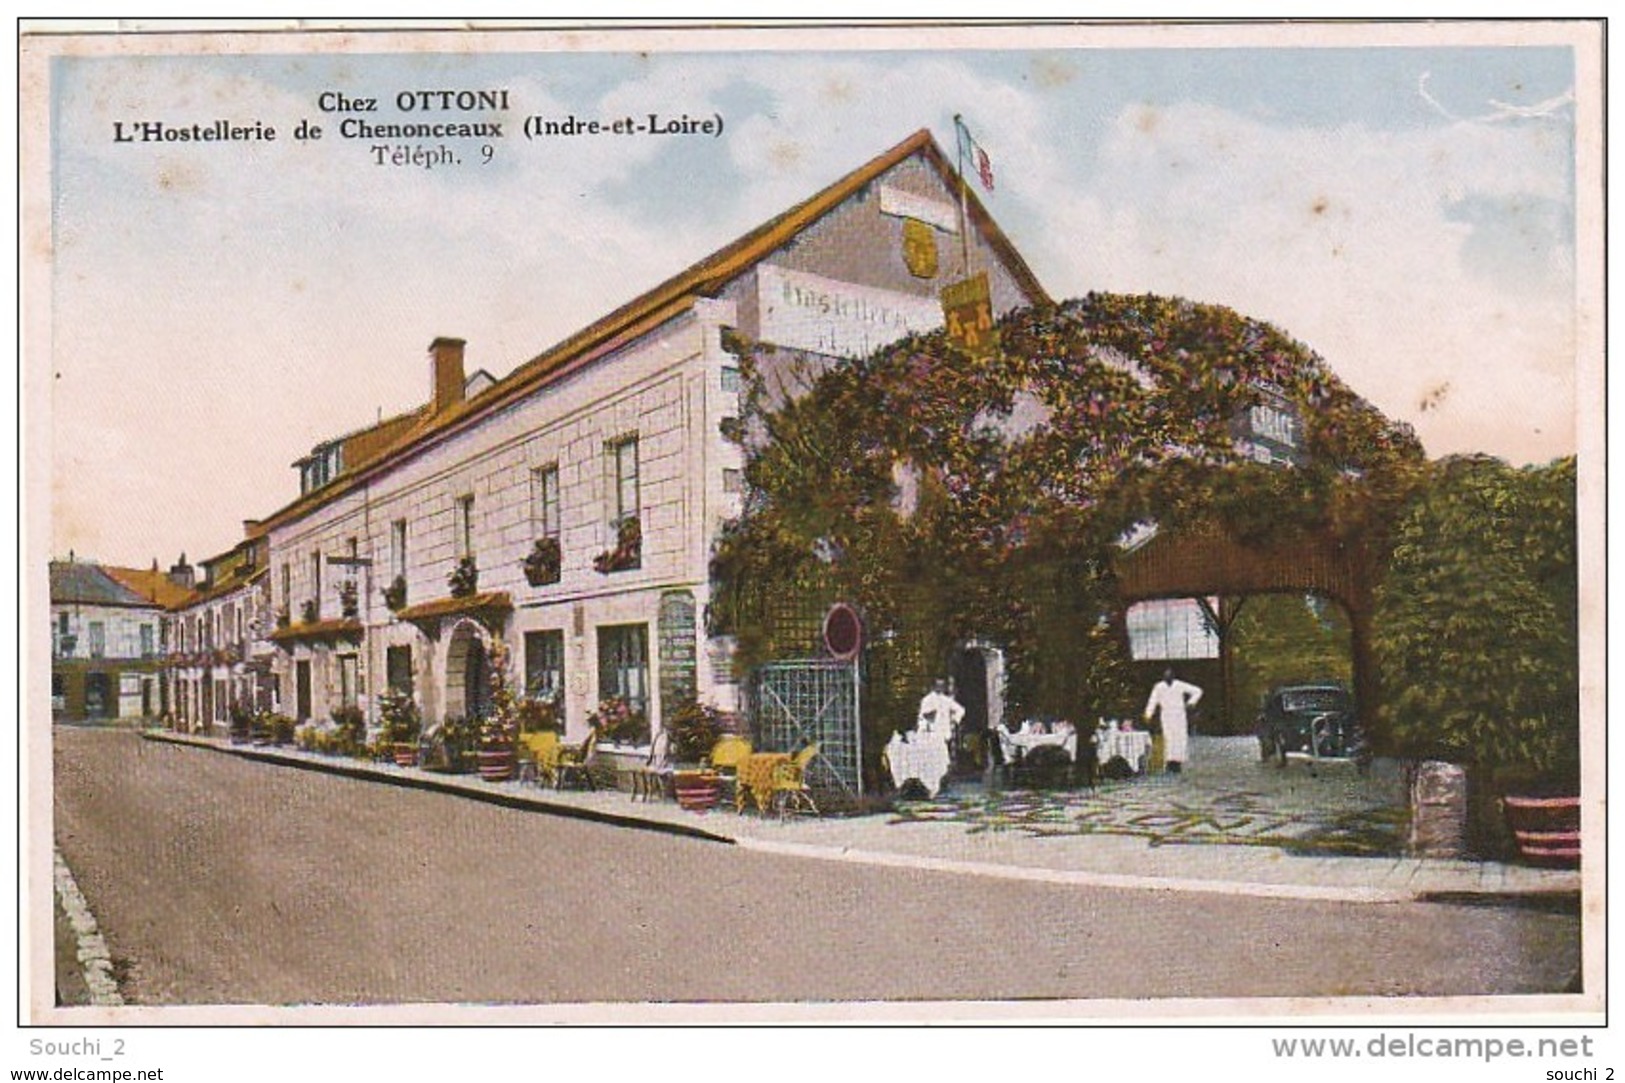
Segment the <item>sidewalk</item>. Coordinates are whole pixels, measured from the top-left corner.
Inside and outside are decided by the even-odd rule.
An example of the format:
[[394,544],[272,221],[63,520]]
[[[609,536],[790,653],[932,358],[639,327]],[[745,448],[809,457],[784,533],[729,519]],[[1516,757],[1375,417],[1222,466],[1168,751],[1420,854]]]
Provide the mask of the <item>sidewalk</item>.
[[1283,769],[1258,763],[1250,739],[1197,740],[1186,775],[1142,779],[1079,794],[983,793],[979,786],[962,786],[937,801],[901,803],[896,812],[844,817],[777,819],[723,809],[702,813],[685,811],[672,802],[634,802],[625,791],[556,791],[527,782],[488,783],[469,775],[443,775],[386,764],[316,755],[287,747],[259,747],[153,730],[145,738],[196,746],[249,759],[450,793],[515,807],[688,836],[798,857],[1076,885],[1371,903],[1438,898],[1536,898],[1580,892],[1581,873],[1475,861],[1379,856],[1334,856],[1318,851],[1342,845],[1358,853],[1360,839],[1338,831],[1362,819],[1378,826],[1403,794],[1394,774],[1377,769],[1366,779],[1337,764],[1312,779],[1300,764]]

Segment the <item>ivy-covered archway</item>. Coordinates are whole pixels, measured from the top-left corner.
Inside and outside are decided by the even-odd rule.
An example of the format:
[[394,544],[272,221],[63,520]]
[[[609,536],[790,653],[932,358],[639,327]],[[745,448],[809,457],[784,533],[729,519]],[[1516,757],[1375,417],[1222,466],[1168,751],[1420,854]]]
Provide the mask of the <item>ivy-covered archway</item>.
[[[1287,567],[1309,552],[1327,553],[1324,580],[1292,585],[1334,593],[1353,611],[1369,612],[1370,572],[1424,457],[1415,437],[1347,389],[1314,352],[1270,326],[1221,307],[1162,297],[1092,294],[1075,300],[1008,313],[999,323],[1000,348],[990,356],[969,357],[940,333],[906,338],[864,360],[836,365],[736,340],[747,389],[736,436],[747,450],[745,514],[725,532],[714,558],[713,627],[737,635],[743,665],[806,651],[805,623],[837,598],[861,605],[872,628],[865,716],[879,739],[911,717],[911,701],[956,645],[975,638],[1000,645],[1008,660],[1012,709],[1079,716],[1136,699],[1118,614],[1137,590],[1173,588],[1150,580],[1152,556],[1125,565],[1121,540],[1136,528],[1153,522],[1168,540],[1217,529],[1233,559]],[[1288,405],[1301,426],[1290,463],[1263,464],[1236,421],[1258,407]],[[1198,575],[1191,593],[1210,592],[1216,584]]]

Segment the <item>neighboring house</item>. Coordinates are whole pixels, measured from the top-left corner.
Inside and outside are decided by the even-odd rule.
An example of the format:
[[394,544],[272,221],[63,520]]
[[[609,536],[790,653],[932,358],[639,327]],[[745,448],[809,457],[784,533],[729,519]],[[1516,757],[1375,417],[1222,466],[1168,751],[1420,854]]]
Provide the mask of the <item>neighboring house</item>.
[[50,562],[49,579],[52,653],[52,718],[74,720],[155,717],[160,710],[157,674],[161,609],[156,603],[124,585],[99,564],[75,559],[71,554],[69,560]]
[[[249,712],[274,711],[280,702],[270,655],[275,651],[268,637],[273,629],[264,538],[246,540],[228,552],[201,562],[203,576],[194,589],[166,615],[166,708],[179,728],[194,732],[207,732],[227,726],[234,706]],[[183,556],[171,575],[178,579],[191,578]]]
[[323,718],[351,703],[376,720],[376,694],[389,685],[412,692],[430,721],[485,712],[492,637],[503,636],[528,687],[559,694],[571,736],[584,733],[589,712],[605,697],[623,697],[658,726],[663,709],[694,695],[729,708],[737,701],[727,642],[707,641],[703,616],[710,597],[709,559],[719,527],[741,511],[742,454],[721,432],[739,410],[739,358],[729,349],[733,336],[776,345],[781,363],[825,366],[861,356],[906,334],[943,326],[942,288],[984,272],[994,315],[1046,298],[1032,273],[956,176],[930,134],[924,131],[495,381],[464,378],[464,341],[439,337],[429,346],[429,401],[424,408],[320,445],[299,462],[301,496],[250,529],[250,540],[268,542],[270,597],[279,626],[272,635],[284,709],[300,719]]

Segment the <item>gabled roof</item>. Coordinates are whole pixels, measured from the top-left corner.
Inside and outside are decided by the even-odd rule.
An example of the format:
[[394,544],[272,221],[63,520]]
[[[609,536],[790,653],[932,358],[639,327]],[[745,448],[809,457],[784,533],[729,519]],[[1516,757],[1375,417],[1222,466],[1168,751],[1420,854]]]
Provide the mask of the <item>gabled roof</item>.
[[1047,292],[968,186],[962,181],[928,129],[922,130],[813,195],[524,363],[492,387],[437,414],[425,409],[402,417],[414,420],[393,444],[363,463],[351,464],[333,481],[302,496],[259,523],[255,536],[300,517],[353,490],[361,481],[428,447],[444,437],[617,349],[690,307],[698,299],[715,295],[729,282],[783,246],[883,174],[919,153],[941,178],[962,195],[968,218],[999,256],[1021,289],[1036,303],[1048,303]]
[[49,571],[50,603],[55,604],[76,604],[139,608],[157,608],[157,603],[132,590],[111,576],[99,565],[77,561],[50,562]]
[[176,609],[189,604],[196,596],[195,590],[176,584],[163,570],[110,567],[103,568],[107,574],[127,588],[146,599],[166,609]]

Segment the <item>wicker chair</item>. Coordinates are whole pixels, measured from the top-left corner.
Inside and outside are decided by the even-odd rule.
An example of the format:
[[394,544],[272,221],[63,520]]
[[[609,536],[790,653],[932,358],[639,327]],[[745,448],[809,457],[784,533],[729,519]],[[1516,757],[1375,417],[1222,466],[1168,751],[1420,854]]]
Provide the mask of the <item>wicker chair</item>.
[[543,731],[521,734],[520,739],[522,754],[520,769],[520,781],[530,780],[542,784],[553,784],[556,776],[557,764],[562,747],[557,732]]
[[820,745],[815,742],[804,747],[789,762],[778,765],[775,769],[772,786],[771,801],[773,807],[777,809],[781,820],[794,811],[815,816],[820,814],[806,779],[806,768],[819,753]]

